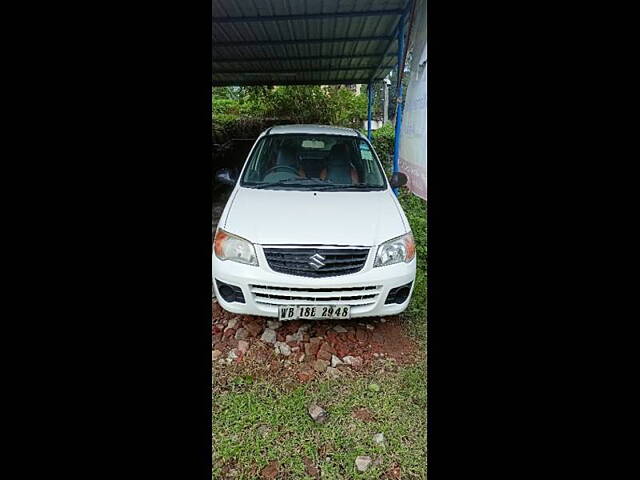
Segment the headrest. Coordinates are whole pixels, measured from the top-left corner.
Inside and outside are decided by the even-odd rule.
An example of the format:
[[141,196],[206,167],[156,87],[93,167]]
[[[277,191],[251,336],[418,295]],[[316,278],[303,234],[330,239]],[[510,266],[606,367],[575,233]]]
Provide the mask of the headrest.
[[343,144],[336,144],[331,148],[330,153],[328,160],[328,165],[336,166],[339,165],[349,165],[350,161],[350,154],[347,145]]
[[297,162],[296,161],[296,154],[294,150],[289,146],[283,146],[279,151],[276,160],[276,166],[285,166],[296,167]]

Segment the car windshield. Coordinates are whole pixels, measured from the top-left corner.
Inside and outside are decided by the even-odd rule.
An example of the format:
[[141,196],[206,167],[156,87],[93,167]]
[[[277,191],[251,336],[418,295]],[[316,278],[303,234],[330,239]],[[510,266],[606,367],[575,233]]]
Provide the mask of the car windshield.
[[241,185],[245,187],[267,189],[359,191],[378,190],[386,188],[383,172],[368,142],[360,137],[333,135],[291,134],[276,134],[263,137],[253,151],[242,176]]

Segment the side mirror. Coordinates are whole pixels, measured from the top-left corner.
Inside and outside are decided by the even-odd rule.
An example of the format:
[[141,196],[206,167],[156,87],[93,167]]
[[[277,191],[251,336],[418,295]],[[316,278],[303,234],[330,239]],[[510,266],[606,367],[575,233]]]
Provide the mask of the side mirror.
[[407,176],[404,173],[400,172],[395,172],[391,177],[390,181],[390,185],[392,188],[396,188],[401,187],[407,184],[408,180]]
[[228,168],[224,168],[216,171],[215,178],[216,182],[233,186],[236,184],[237,178],[237,173],[232,170]]

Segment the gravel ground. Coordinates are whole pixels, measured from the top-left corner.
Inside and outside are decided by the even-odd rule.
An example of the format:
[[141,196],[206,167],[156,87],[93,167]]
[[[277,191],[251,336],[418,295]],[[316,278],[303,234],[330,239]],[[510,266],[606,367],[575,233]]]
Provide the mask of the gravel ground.
[[370,371],[382,363],[391,363],[399,366],[414,363],[420,351],[414,341],[407,335],[403,321],[398,317],[306,322],[299,321],[279,322],[262,317],[237,315],[227,312],[214,301],[213,306],[212,339],[212,356],[216,381],[224,378],[227,372],[239,373],[243,371],[265,378],[277,377],[291,379],[304,383],[316,378],[326,377],[351,376]]

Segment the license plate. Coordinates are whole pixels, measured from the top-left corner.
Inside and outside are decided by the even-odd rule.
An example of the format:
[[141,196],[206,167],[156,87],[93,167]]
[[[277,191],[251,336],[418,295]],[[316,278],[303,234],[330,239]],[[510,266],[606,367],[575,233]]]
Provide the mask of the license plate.
[[350,319],[350,306],[337,306],[315,305],[311,306],[303,305],[296,305],[292,306],[279,306],[279,320],[314,319]]

